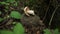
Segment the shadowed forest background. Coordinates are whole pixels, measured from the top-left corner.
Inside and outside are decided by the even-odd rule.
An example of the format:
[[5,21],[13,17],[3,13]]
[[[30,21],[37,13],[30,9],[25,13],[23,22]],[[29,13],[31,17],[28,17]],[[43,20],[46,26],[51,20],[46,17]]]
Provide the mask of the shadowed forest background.
[[[0,0],[0,34],[60,34],[60,0]],[[26,7],[27,6],[31,9],[35,11],[36,16],[34,17],[32,17],[28,18],[29,17],[25,18],[27,17],[23,15],[24,13],[23,9],[22,8]],[[23,20],[24,18],[25,22],[27,18],[28,20],[29,20],[27,24],[27,21],[25,24]],[[30,19],[31,19],[34,18],[32,21],[32,24],[29,23],[31,22]],[[39,21],[40,21],[39,23],[35,23]],[[23,17],[23,18],[22,19],[22,17]],[[35,21],[35,19],[36,19],[36,20]],[[41,22],[42,22],[42,23],[41,24]],[[26,30],[27,30],[27,31],[26,32]]]

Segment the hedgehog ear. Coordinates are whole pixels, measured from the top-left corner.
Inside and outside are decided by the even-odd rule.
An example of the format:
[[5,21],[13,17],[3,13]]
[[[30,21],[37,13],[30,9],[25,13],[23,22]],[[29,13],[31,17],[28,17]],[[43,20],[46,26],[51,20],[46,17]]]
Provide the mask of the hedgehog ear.
[[27,11],[27,9],[30,9],[26,6],[24,9],[24,11]]

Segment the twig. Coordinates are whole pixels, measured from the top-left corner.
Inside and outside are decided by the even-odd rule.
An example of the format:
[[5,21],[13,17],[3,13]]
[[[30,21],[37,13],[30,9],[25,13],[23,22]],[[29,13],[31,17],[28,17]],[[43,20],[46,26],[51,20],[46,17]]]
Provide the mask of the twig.
[[45,19],[47,14],[51,1],[51,0],[50,1],[46,11],[44,18],[43,16],[43,22]]
[[57,6],[52,14],[52,16],[50,20],[49,25],[50,26],[54,15],[58,7],[59,6]]

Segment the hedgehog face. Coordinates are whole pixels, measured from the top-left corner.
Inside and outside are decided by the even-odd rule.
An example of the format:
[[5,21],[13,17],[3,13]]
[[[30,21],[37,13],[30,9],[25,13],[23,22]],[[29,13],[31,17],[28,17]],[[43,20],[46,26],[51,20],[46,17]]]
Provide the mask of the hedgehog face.
[[29,14],[34,15],[35,15],[34,10],[30,10],[29,7],[25,7],[24,10],[25,13],[28,17]]

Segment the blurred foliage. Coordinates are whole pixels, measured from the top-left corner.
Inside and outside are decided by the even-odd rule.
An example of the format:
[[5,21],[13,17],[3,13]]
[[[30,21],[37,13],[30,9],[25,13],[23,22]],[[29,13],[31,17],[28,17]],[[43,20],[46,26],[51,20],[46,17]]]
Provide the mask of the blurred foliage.
[[[4,11],[0,11],[0,14],[3,16],[2,14],[4,14],[5,16],[3,18],[0,17],[0,22],[1,22],[6,19],[6,18],[9,19],[9,18],[20,19],[21,18],[21,14],[18,11],[15,11],[15,9],[11,10],[11,8],[10,7],[13,7],[13,8],[17,6],[18,3],[15,0],[6,0],[6,1],[2,1],[2,2],[0,2],[0,4],[2,8],[0,8],[0,9],[3,9]],[[18,23],[15,25],[15,27],[14,27],[13,31],[9,31],[9,30],[0,30],[0,34],[24,34],[24,29],[23,27],[22,24]],[[2,7],[2,4],[4,7]],[[5,12],[5,14],[3,12]],[[9,17],[9,18],[6,17]],[[15,22],[13,23],[14,24]],[[1,12],[2,12],[2,13]],[[5,14],[6,14],[6,15]]]
[[[43,34],[52,34],[50,30],[49,29],[45,29],[44,31],[45,33]],[[59,33],[58,29],[56,29],[52,32],[54,32],[54,34],[59,34],[60,32]]]
[[19,19],[21,18],[21,14],[20,13],[16,11],[12,11],[10,15],[12,18]]
[[14,32],[13,30],[14,34],[24,34],[24,27],[21,25],[23,24],[17,23],[15,27],[14,28]]
[[52,34],[49,29],[46,29],[44,30],[45,34]]
[[[44,23],[47,24],[48,27],[50,27],[48,26],[49,21],[51,17],[51,15],[58,4],[59,5],[58,1],[59,2],[59,0],[0,0],[0,6],[4,6],[4,8],[2,7],[3,10],[5,11],[0,11],[0,14],[4,14],[3,18],[0,17],[0,22],[4,20],[4,17],[6,19],[6,16],[8,15],[10,19],[11,17],[15,19],[20,19],[21,18],[21,13],[18,12],[23,12],[21,10],[22,7],[29,6],[30,7],[30,9],[34,9],[37,16],[38,15],[43,20],[44,17],[46,12],[47,12],[47,15],[46,18],[44,19]],[[56,13],[53,19],[52,23],[55,24],[56,27],[59,29],[60,29],[60,11],[59,12],[60,8],[58,8],[58,10],[56,11]],[[24,32],[23,26],[20,24],[19,23],[15,27],[16,29],[14,29],[14,32],[15,34],[24,34],[22,32]],[[12,32],[9,31],[3,30],[2,31],[0,30],[0,32],[1,34],[5,34],[5,33],[7,34],[7,33],[12,34]],[[49,29],[44,30],[46,33],[45,34],[51,34],[51,32],[49,31]],[[59,33],[57,29],[54,31],[55,32],[55,34],[58,34]],[[4,12],[6,13],[4,14]],[[57,22],[59,23],[57,24]],[[20,30],[19,28],[21,28]],[[54,26],[54,25],[51,25]],[[21,33],[20,33],[21,30]],[[10,7],[12,7],[10,8]],[[1,9],[1,8],[0,8]],[[56,23],[55,22],[56,22]]]
[[5,30],[0,30],[0,34],[24,34],[24,27],[21,25],[23,24],[17,23],[14,28],[13,31]]
[[0,30],[0,34],[13,34],[13,32],[5,30]]
[[3,18],[0,18],[0,22],[3,21]]

